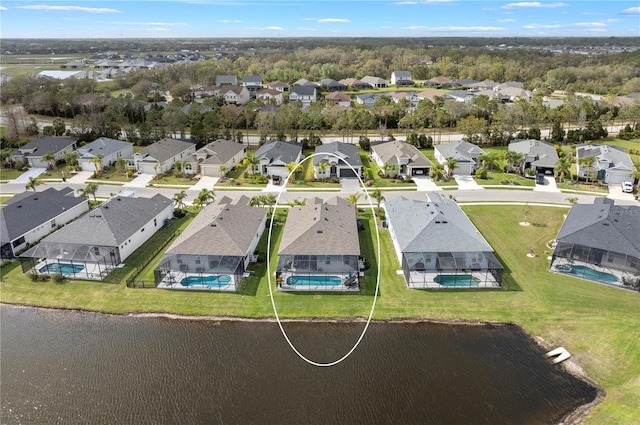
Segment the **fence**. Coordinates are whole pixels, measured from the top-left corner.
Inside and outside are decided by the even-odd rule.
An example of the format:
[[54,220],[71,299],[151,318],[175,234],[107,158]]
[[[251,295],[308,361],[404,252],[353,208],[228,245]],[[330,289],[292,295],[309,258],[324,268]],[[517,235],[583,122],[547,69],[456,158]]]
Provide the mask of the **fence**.
[[144,261],[137,267],[133,269],[129,276],[126,280],[126,286],[130,288],[155,288],[155,282],[143,281],[138,281],[137,279],[141,272],[146,269],[149,264],[154,261],[158,254],[163,251],[165,247],[177,237],[181,233],[180,230],[176,230],[173,234],[162,243],[152,254],[147,256]]

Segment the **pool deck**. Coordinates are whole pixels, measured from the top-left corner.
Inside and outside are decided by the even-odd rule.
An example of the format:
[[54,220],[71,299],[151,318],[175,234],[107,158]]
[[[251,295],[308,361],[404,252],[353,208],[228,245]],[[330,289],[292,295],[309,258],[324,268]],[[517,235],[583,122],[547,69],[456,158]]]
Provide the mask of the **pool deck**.
[[[449,286],[441,285],[435,281],[436,277],[443,273],[433,273],[412,271],[414,272],[410,272],[410,281],[406,285],[411,289],[467,289],[490,288],[500,288],[500,284],[496,281],[490,273],[481,273],[473,272],[469,275],[479,279],[478,285],[468,286],[463,285],[457,286]],[[401,270],[398,272],[404,276]]]
[[180,283],[184,278],[191,277],[203,277],[207,276],[207,274],[183,272],[171,270],[157,286],[157,288],[162,289],[197,291],[233,292],[236,292],[236,286],[234,280],[235,280],[234,276],[230,275],[231,280],[228,285],[220,286],[210,286],[206,285],[188,286],[184,286]]
[[325,276],[325,274],[320,274],[300,273],[300,274],[289,272],[285,272],[281,274],[282,279],[283,279],[281,283],[276,283],[276,287],[278,291],[289,292],[351,292],[355,293],[359,292],[359,284],[348,286],[344,284],[350,277],[350,274],[331,273],[330,276],[338,277],[344,282],[338,285],[290,285],[286,283],[289,277],[302,276]]
[[[89,280],[102,281],[112,270],[105,272],[103,269],[103,276],[100,275],[100,270],[97,264],[93,263],[89,263],[83,264],[74,263],[74,265],[82,265],[84,269],[79,272],[74,274],[63,274],[64,277],[68,279]],[[42,261],[36,265],[35,270],[38,271],[42,268],[48,266],[46,265],[52,266],[58,263],[49,261],[49,262]],[[40,274],[46,274],[48,273],[43,273],[37,272]],[[56,272],[51,272],[52,274]]]
[[[638,275],[614,269],[602,267],[598,267],[593,264],[577,260],[568,261],[563,258],[557,258],[551,265],[549,270],[554,273],[562,274],[563,275],[593,282],[627,290],[635,290],[632,288],[624,285],[623,282],[628,279],[636,279],[640,278]],[[580,274],[576,274],[571,272],[563,271],[562,268],[569,266],[580,266],[594,270],[596,272],[614,275],[617,279],[616,283],[593,279],[584,276]]]

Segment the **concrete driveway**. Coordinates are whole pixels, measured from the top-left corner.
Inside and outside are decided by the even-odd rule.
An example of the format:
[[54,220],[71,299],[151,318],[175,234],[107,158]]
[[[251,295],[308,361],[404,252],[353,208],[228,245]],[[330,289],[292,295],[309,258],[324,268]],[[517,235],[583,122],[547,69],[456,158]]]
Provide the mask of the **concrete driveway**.
[[22,183],[26,184],[29,180],[30,176],[35,178],[46,171],[46,169],[45,168],[33,167],[24,172],[24,173],[17,178],[10,182],[11,183]]
[[92,171],[81,171],[71,176],[67,177],[67,182],[71,184],[83,184],[85,183],[87,179],[89,179],[93,176],[94,172]]
[[216,177],[202,176],[195,185],[194,185],[189,189],[192,190],[198,190],[198,191],[205,188],[210,190],[214,188],[214,187],[217,183],[219,179],[220,178]]
[[477,183],[472,176],[468,176],[454,175],[455,180],[458,185],[458,190],[480,190],[485,189],[477,184]]
[[536,185],[534,189],[535,191],[554,192],[560,192],[560,189],[557,188],[556,179],[552,176],[546,176],[544,177],[545,181],[545,185],[541,185],[536,183]]
[[620,184],[612,184],[608,186],[609,192],[608,198],[616,200],[622,200],[631,201],[635,200],[635,195],[632,193],[627,193],[623,192]]
[[429,177],[425,176],[413,176],[412,178],[417,187],[417,191],[441,191],[442,189],[441,187],[437,186],[435,182]]
[[360,191],[360,181],[356,178],[341,178],[340,180],[341,188],[341,192],[348,193],[356,193]]

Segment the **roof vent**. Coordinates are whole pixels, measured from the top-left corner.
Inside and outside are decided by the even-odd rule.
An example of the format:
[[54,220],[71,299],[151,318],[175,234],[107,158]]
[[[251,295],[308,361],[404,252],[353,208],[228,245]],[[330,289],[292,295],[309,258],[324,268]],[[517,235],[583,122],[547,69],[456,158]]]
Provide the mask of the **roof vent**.
[[121,201],[121,198],[119,197],[115,199],[117,199],[117,201]]
[[36,198],[33,198],[33,200],[38,200],[38,197],[34,197]]
[[317,230],[317,233],[321,234],[322,232],[323,234],[323,230]]
[[17,205],[17,208],[22,208],[22,205]]
[[211,223],[210,227],[211,226],[212,227],[216,227],[217,226],[216,223]]

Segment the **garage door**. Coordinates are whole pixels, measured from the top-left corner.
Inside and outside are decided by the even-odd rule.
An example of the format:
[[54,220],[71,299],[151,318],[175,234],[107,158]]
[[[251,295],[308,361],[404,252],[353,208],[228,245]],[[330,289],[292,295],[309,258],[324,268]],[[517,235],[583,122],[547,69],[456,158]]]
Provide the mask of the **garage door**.
[[341,168],[339,177],[350,177],[354,178],[358,176],[356,174],[353,169],[347,168],[349,169],[342,169]]
[[412,171],[412,176],[429,176],[429,168],[413,168]]

